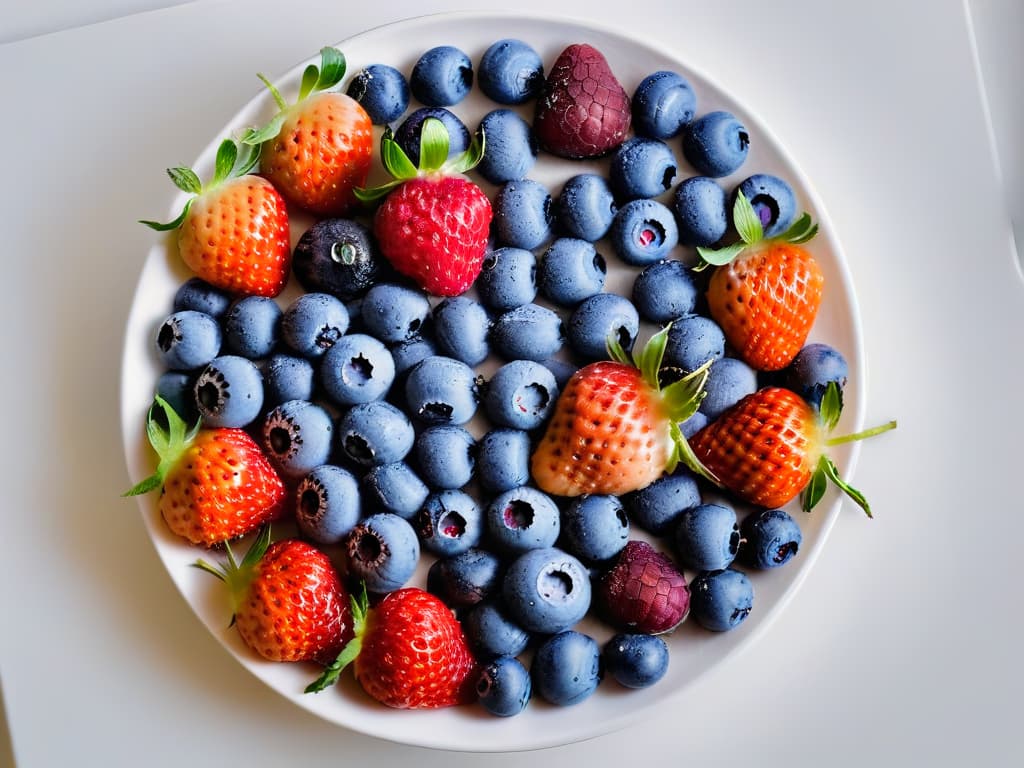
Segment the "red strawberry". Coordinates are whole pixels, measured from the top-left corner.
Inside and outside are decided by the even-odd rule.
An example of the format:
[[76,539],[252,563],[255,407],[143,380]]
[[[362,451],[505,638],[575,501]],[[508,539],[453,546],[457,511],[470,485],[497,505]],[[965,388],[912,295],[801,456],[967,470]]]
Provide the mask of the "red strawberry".
[[698,249],[706,262],[717,266],[709,281],[706,295],[711,316],[721,327],[728,342],[746,362],[757,370],[772,371],[784,368],[804,345],[822,300],[824,276],[813,255],[800,245],[813,237],[818,228],[806,213],[800,217],[787,232],[777,238],[763,239],[763,226],[746,197],[740,191],[734,206],[734,222],[743,242],[720,250]]
[[693,436],[690,441],[694,453],[722,485],[747,502],[769,508],[782,507],[801,493],[803,510],[810,511],[823,496],[828,480],[832,480],[871,516],[870,508],[864,496],[842,480],[834,463],[823,451],[829,446],[861,439],[895,428],[895,421],[848,436],[828,438],[828,434],[838,421],[841,410],[839,388],[832,382],[826,390],[819,413],[798,395],[781,387],[765,387],[746,397]]
[[437,296],[455,296],[467,290],[480,272],[486,251],[492,214],[490,201],[478,186],[461,175],[475,166],[483,156],[484,144],[477,136],[465,152],[448,161],[449,135],[443,123],[435,118],[429,118],[422,124],[420,168],[416,168],[387,130],[383,136],[381,146],[382,163],[395,179],[380,187],[356,192],[363,200],[371,201],[387,195],[374,216],[374,232],[381,251],[397,271],[413,279],[426,291]]
[[451,610],[436,596],[419,588],[407,587],[389,593],[372,609],[368,608],[365,589],[359,601],[353,599],[354,638],[319,679],[306,688],[306,692],[318,692],[334,683],[348,664],[352,663],[357,681],[370,696],[389,707],[407,709],[432,709],[467,703],[474,700],[475,662],[460,624]]
[[190,431],[185,423],[159,395],[148,416],[147,433],[150,443],[160,458],[156,472],[123,495],[139,495],[161,487],[158,508],[171,531],[194,544],[210,546],[244,535],[281,516],[285,510],[285,485],[257,444],[244,430],[227,428],[201,429],[198,422]]
[[195,565],[225,582],[230,589],[233,607],[232,620],[245,644],[265,659],[286,662],[315,661],[326,664],[334,659],[351,636],[352,628],[348,595],[327,555],[306,542],[293,538],[270,544],[270,526],[265,526],[241,562],[237,562],[227,545],[228,564],[214,566],[200,559]]
[[703,395],[702,388],[707,376],[707,365],[662,390],[659,385],[658,374],[667,339],[668,327],[652,337],[633,363],[612,336],[608,344],[613,360],[592,363],[574,373],[560,396],[546,431],[531,459],[531,473],[536,484],[546,492],[563,496],[574,496],[592,493],[619,495],[646,487],[664,472],[673,470],[680,459],[702,471],[694,462],[678,425],[695,412]]
[[215,176],[205,188],[193,169],[177,167],[166,171],[177,186],[192,195],[178,218],[166,224],[150,221],[141,222],[159,231],[178,230],[178,249],[183,262],[202,279],[231,293],[250,294],[272,297],[280,293],[287,281],[291,262],[289,219],[284,199],[267,180],[249,173],[258,159],[258,151],[246,146],[240,156],[236,143],[230,139],[222,142],[217,152]]
[[541,147],[556,155],[574,159],[599,157],[608,153],[623,143],[631,125],[631,102],[629,96],[612,72],[607,60],[598,50],[588,44],[575,44],[569,46],[559,55],[545,80],[536,108],[534,129]]
[[338,49],[326,47],[321,50],[321,66],[309,65],[304,73],[297,103],[289,106],[278,90],[263,75],[259,76],[271,92],[280,111],[264,128],[249,132],[244,139],[247,144],[262,145],[260,171],[290,202],[321,216],[340,216],[349,212],[356,203],[354,189],[366,183],[372,161],[373,139],[371,119],[360,104],[346,94],[328,90],[341,82],[346,70],[346,60]]
[[601,578],[597,587],[597,597],[605,617],[616,627],[624,630],[655,634],[671,631],[685,619],[689,609],[689,591],[684,577],[668,556],[657,551],[647,542],[635,540],[627,543],[613,565]]

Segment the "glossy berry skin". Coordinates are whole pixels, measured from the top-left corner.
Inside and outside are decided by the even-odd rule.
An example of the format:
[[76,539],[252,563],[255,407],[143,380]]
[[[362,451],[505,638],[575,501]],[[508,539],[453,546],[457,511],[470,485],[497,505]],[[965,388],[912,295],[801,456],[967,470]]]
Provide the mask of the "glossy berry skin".
[[739,358],[723,357],[714,361],[709,369],[705,390],[706,394],[698,409],[712,421],[744,397],[756,391],[758,387],[757,372]]
[[465,552],[479,543],[483,532],[482,513],[472,496],[458,489],[448,489],[431,494],[412,521],[423,548],[440,557],[450,557]]
[[474,77],[472,61],[462,50],[450,45],[442,45],[430,49],[423,53],[414,65],[409,78],[410,89],[414,97],[426,106],[439,107],[448,107],[459,103],[468,95],[472,87]]
[[496,318],[491,331],[491,346],[500,356],[509,361],[522,360],[541,361],[553,356],[564,346],[565,334],[562,319],[557,313],[547,307],[534,303],[529,303],[507,311]]
[[304,358],[286,354],[275,354],[268,359],[263,367],[264,385],[264,406],[273,407],[289,400],[313,400],[316,373],[312,363]]
[[482,660],[503,656],[517,656],[526,649],[530,640],[530,634],[517,625],[508,615],[502,604],[497,600],[487,600],[476,605],[463,617],[463,627],[467,637],[477,657]]
[[721,359],[725,353],[725,336],[720,326],[713,319],[697,314],[692,314],[674,319],[670,328],[663,362],[665,366],[677,368],[686,371],[696,370],[707,361]]
[[533,179],[523,178],[506,182],[498,190],[494,199],[494,234],[499,244],[530,250],[540,246],[552,237],[553,209],[552,195],[546,187]]
[[637,135],[660,139],[668,139],[677,136],[694,118],[697,106],[695,93],[688,80],[674,71],[660,70],[647,76],[642,80],[633,94],[631,105],[634,129]]
[[630,98],[616,78],[602,53],[589,44],[573,44],[564,49],[557,58],[549,71],[537,101],[533,125],[542,148],[559,157],[572,158],[593,158],[608,154],[625,140],[631,124]]
[[665,258],[678,243],[678,228],[672,211],[657,200],[647,199],[637,199],[627,203],[616,212],[608,235],[615,252],[627,265],[644,266]]
[[592,242],[596,242],[604,237],[611,226],[613,218],[618,209],[612,190],[604,176],[596,173],[583,173],[570,177],[564,184],[557,201],[557,220],[561,228],[567,235]]
[[319,364],[320,380],[324,390],[333,402],[343,407],[381,399],[386,395],[395,379],[395,365],[391,353],[381,341],[369,335],[349,333],[343,336],[324,354]]
[[403,74],[395,68],[385,64],[371,64],[354,74],[345,93],[361,105],[374,125],[386,125],[399,119],[405,112],[409,104],[411,94],[408,82]]
[[680,424],[680,428],[685,438],[688,440],[707,425],[709,421],[706,415],[698,411]]
[[719,503],[709,503],[695,506],[686,510],[679,516],[673,536],[676,552],[682,565],[686,568],[698,571],[707,571],[724,569],[730,566],[735,559],[740,545],[740,534],[735,511],[731,506]]
[[565,630],[547,639],[538,648],[531,665],[531,673],[534,689],[545,701],[557,706],[570,706],[580,703],[594,693],[602,678],[599,646],[592,637],[574,630]]
[[409,465],[403,461],[397,461],[393,463],[373,466],[364,474],[362,486],[364,495],[368,503],[384,511],[396,514],[406,519],[411,519],[426,500],[430,492],[428,487]]
[[477,79],[479,88],[488,98],[497,103],[507,105],[523,104],[538,95],[544,81],[543,62],[539,54],[528,44],[518,39],[504,38],[493,42],[482,55],[477,68]]
[[220,353],[222,342],[221,328],[216,319],[204,313],[193,310],[185,310],[172,313],[160,324],[155,337],[155,346],[161,363],[166,369],[182,371],[193,371],[204,367]]
[[190,424],[194,423],[198,417],[196,408],[194,390],[195,374],[190,372],[169,370],[164,372],[158,377],[155,387],[155,394],[165,400],[184,421]]
[[401,517],[388,513],[375,513],[359,522],[346,536],[343,543],[349,570],[353,576],[363,581],[370,592],[385,593],[401,588],[409,581],[415,570],[420,554],[420,545],[412,525]]
[[792,362],[784,371],[784,379],[786,386],[799,394],[812,405],[819,407],[828,384],[835,381],[841,391],[845,387],[848,377],[848,365],[843,354],[833,347],[823,343],[813,343],[805,346],[797,353]]
[[487,384],[483,404],[491,423],[497,426],[526,431],[534,429],[542,425],[553,411],[558,395],[558,389],[553,375],[548,368],[538,362],[527,360],[515,360],[500,367]]
[[396,378],[399,386],[404,387],[405,374],[421,361],[439,354],[436,344],[429,334],[415,334],[409,338],[395,344],[390,347],[396,370]]
[[292,266],[295,276],[306,291],[329,293],[345,301],[361,296],[383,275],[385,265],[367,227],[358,221],[340,218],[328,218],[314,223],[300,237],[293,252]]
[[645,268],[639,273],[634,281],[631,295],[633,303],[641,317],[651,322],[665,324],[683,316],[694,312],[698,297],[698,286],[692,270],[681,262],[674,259],[667,259],[656,262]]
[[599,360],[608,358],[607,341],[609,335],[614,335],[624,349],[628,350],[632,348],[638,334],[640,319],[636,308],[627,298],[615,293],[598,293],[585,300],[573,311],[568,324],[568,341],[574,352],[585,360]]
[[473,546],[449,555],[443,555],[430,566],[427,578],[428,590],[440,597],[451,607],[460,608],[475,606],[494,595],[500,588],[500,580],[502,564],[498,556],[486,549]]
[[431,312],[430,303],[424,293],[409,287],[392,283],[378,283],[367,292],[361,305],[361,318],[366,332],[387,344],[396,344],[418,336]]
[[521,486],[504,492],[495,497],[485,510],[484,517],[489,541],[501,552],[515,554],[551,547],[555,544],[560,532],[560,511],[550,497],[537,489],[527,486]]
[[744,573],[730,568],[726,569],[700,573],[691,581],[691,611],[693,619],[704,628],[714,631],[722,632],[734,629],[746,619],[752,609],[754,594],[753,585]]
[[206,314],[218,320],[226,313],[232,302],[231,296],[223,290],[216,287],[197,277],[191,277],[181,284],[175,293],[173,300],[173,311],[178,312],[185,310],[195,310]]
[[299,530],[303,536],[317,543],[331,545],[340,543],[357,524],[361,515],[361,497],[358,480],[352,473],[341,467],[330,464],[322,464],[312,470],[300,480],[295,492],[295,517]]
[[292,400],[281,404],[267,413],[263,420],[260,432],[260,445],[283,478],[294,481],[304,476],[317,467],[328,462],[332,449],[333,427],[331,415],[321,406],[310,401]]
[[683,180],[676,188],[672,198],[672,207],[679,230],[679,241],[685,245],[709,247],[714,245],[724,238],[728,230],[729,222],[727,196],[726,192],[714,179],[703,176],[694,176]]
[[602,649],[602,658],[605,672],[622,686],[632,689],[640,689],[649,687],[663,678],[668,668],[670,657],[668,647],[664,639],[658,636],[640,633],[618,633],[607,641]]
[[586,563],[598,563],[612,559],[623,549],[629,539],[630,525],[625,509],[618,497],[602,495],[586,495],[573,499],[562,513],[562,547]]
[[533,168],[537,160],[538,150],[530,125],[515,111],[508,109],[497,109],[486,114],[479,125],[485,137],[486,145],[484,156],[477,168],[480,174],[488,181],[494,184],[501,184],[513,180],[525,178]]
[[276,301],[267,297],[257,296],[249,296],[234,302],[223,319],[223,334],[224,348],[226,352],[255,360],[267,357],[273,352],[279,342],[279,326],[282,315],[282,311]]
[[784,180],[771,174],[755,174],[742,181],[737,189],[745,195],[750,202],[762,225],[765,237],[772,237],[782,234],[791,225],[797,214],[797,203],[792,187]]
[[500,313],[533,302],[537,295],[536,276],[537,265],[535,256],[531,251],[521,248],[503,247],[492,251],[485,257],[482,268],[475,285],[478,294],[483,304],[493,311]]
[[775,509],[757,511],[747,516],[741,525],[742,541],[740,548],[740,557],[744,563],[759,569],[768,569],[780,567],[796,556],[802,543],[802,533],[798,523],[785,510]]
[[461,426],[450,424],[441,424],[427,427],[418,434],[414,446],[414,452],[419,477],[433,490],[458,489],[468,484],[473,477],[476,461],[476,440],[470,432]]
[[409,114],[395,132],[394,139],[406,154],[412,163],[418,167],[420,163],[421,136],[423,123],[429,118],[435,118],[441,121],[447,129],[449,137],[449,145],[448,160],[469,148],[471,140],[470,131],[462,120],[451,111],[443,107],[422,107]]
[[544,253],[540,261],[537,283],[541,294],[550,301],[562,307],[573,308],[585,299],[602,291],[607,273],[607,265],[604,258],[589,241],[576,238],[561,237],[554,240]]
[[504,576],[502,590],[504,603],[512,619],[525,630],[536,633],[553,634],[569,629],[584,617],[591,604],[591,586],[587,570],[578,559],[558,548],[550,547],[526,551],[512,562]]
[[671,631],[685,619],[690,608],[690,595],[684,577],[669,557],[653,548],[645,541],[633,540],[626,545],[613,565],[600,579],[596,587],[596,597],[601,613],[611,625],[625,631],[655,634]]
[[479,395],[475,373],[466,363],[443,356],[434,356],[423,359],[408,372],[405,384],[405,398],[409,415],[424,424],[465,424],[471,419],[477,410]]
[[499,657],[488,663],[482,669],[476,685],[480,705],[491,714],[502,717],[509,717],[517,715],[525,709],[531,697],[532,687],[530,674],[520,661],[513,657]]
[[251,360],[233,355],[223,355],[214,359],[202,369],[195,381],[194,392],[197,410],[205,425],[212,427],[240,428],[248,426],[258,418],[263,406],[263,384],[261,372]]
[[479,441],[477,451],[477,478],[484,490],[493,493],[500,493],[522,485],[526,485],[530,480],[529,468],[530,452],[530,436],[526,431],[512,428],[497,427],[484,434]]
[[612,188],[620,200],[628,200],[657,197],[670,189],[677,172],[677,164],[674,154],[667,144],[661,140],[637,136],[628,140],[618,148],[612,156],[609,172],[609,176]]
[[726,111],[719,110],[707,113],[693,120],[688,126],[683,135],[682,147],[685,158],[699,174],[714,178],[719,178],[727,176],[738,170],[745,160],[749,150],[750,137],[745,127],[734,115]]
[[458,360],[472,367],[484,361],[490,353],[488,338],[491,322],[490,316],[482,304],[467,296],[456,296],[445,299],[434,307],[432,314],[434,339],[441,354]]
[[341,300],[331,294],[321,293],[304,293],[285,308],[280,323],[281,336],[286,345],[298,355],[312,360],[321,357],[339,339],[343,336],[349,327],[350,319],[346,306]]
[[351,406],[337,421],[335,430],[337,446],[343,456],[364,467],[370,467],[402,461],[412,448],[414,440],[414,429],[407,416],[395,406],[382,400]]
[[681,514],[701,503],[700,488],[694,475],[686,469],[679,467],[673,474],[660,477],[645,488],[627,496],[625,502],[632,520],[641,528],[659,536],[670,534]]

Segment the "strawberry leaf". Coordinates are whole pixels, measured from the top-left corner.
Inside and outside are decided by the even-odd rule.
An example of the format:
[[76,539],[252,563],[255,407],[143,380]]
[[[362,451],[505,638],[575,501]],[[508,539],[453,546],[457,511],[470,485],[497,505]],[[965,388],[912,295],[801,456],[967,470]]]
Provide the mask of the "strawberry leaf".
[[147,415],[146,432],[151,446],[158,456],[159,460],[154,474],[134,486],[122,494],[123,497],[141,495],[161,487],[167,474],[193,440],[199,429],[199,422],[189,430],[186,424],[167,401],[156,395]]
[[183,167],[167,168],[167,173],[177,188],[184,192],[192,194],[200,194],[202,191],[202,183],[197,174],[191,168]]
[[747,247],[746,243],[736,243],[719,249],[715,249],[702,247],[698,247],[697,251],[703,263],[694,267],[694,271],[701,271],[708,266],[721,266],[731,262]]
[[699,408],[701,402],[706,395],[705,386],[713,360],[709,359],[701,366],[680,379],[667,386],[662,392],[662,396],[666,411],[674,422],[680,423],[691,417]]
[[220,145],[216,154],[215,167],[215,172],[211,184],[216,185],[222,182],[230,177],[235,166],[236,161],[238,157],[238,148],[235,142],[230,139],[225,139]]
[[287,116],[284,112],[279,112],[265,125],[260,129],[251,128],[246,131],[242,138],[242,143],[250,145],[258,145],[276,137],[280,132],[283,124]]
[[321,63],[319,77],[314,86],[313,91],[324,91],[338,84],[344,77],[347,66],[346,58],[340,50],[332,47],[323,47],[321,51]]
[[365,582],[363,582],[360,596],[352,595],[350,600],[353,623],[353,637],[342,650],[334,661],[326,667],[321,675],[304,689],[304,693],[318,693],[335,684],[343,671],[360,654],[368,611],[368,597]]
[[827,457],[822,456],[819,460],[818,465],[812,473],[808,482],[801,494],[801,506],[804,511],[809,513],[820,501],[824,494],[827,488],[828,480],[824,466]]
[[842,408],[842,399],[839,387],[836,382],[829,382],[823,395],[820,407],[820,419],[826,431],[831,432],[836,426],[841,416]]
[[659,389],[659,373],[667,344],[668,335],[671,325],[670,323],[653,335],[644,346],[635,359],[635,364],[640,371],[643,380],[655,390]]
[[469,147],[463,152],[445,163],[440,170],[444,173],[457,174],[464,174],[476,167],[483,158],[486,146],[485,132],[481,129],[473,134]]
[[802,244],[807,242],[813,238],[817,233],[818,229],[818,224],[814,222],[808,213],[804,212],[778,239],[794,244]]
[[450,137],[447,129],[441,120],[434,118],[427,118],[421,126],[420,147],[420,170],[428,172],[439,170],[445,163],[448,157],[450,145]]
[[757,213],[742,191],[738,191],[733,208],[733,222],[736,229],[743,242],[748,245],[757,243],[764,239],[764,232],[762,223]]
[[669,462],[672,468],[670,472],[675,470],[680,461],[692,471],[716,485],[720,485],[720,481],[699,459],[686,439],[677,423],[673,422],[670,428],[670,433],[673,443],[673,451]]
[[869,518],[873,517],[870,507],[864,495],[859,491],[851,486],[842,479],[839,473],[838,468],[832,460],[827,457],[822,457],[822,467],[824,472],[828,477],[834,483],[856,503],[860,506]]
[[614,361],[623,365],[634,366],[634,362],[629,353],[625,351],[620,342],[617,334],[611,332],[606,339],[606,351],[610,360]]
[[314,89],[320,77],[320,70],[316,65],[310,64],[304,70],[301,80],[300,88],[298,97],[300,101],[307,97]]

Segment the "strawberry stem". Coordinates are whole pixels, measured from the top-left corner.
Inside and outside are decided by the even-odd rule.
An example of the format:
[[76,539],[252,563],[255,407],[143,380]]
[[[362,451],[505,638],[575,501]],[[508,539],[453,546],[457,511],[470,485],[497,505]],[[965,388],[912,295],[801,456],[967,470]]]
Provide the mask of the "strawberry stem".
[[895,419],[880,425],[854,433],[827,439],[825,445],[829,447],[857,441],[878,435],[896,428],[898,423]]
[[266,76],[261,73],[257,73],[257,76],[270,92],[279,110],[283,111],[290,107],[278,89],[276,87]]

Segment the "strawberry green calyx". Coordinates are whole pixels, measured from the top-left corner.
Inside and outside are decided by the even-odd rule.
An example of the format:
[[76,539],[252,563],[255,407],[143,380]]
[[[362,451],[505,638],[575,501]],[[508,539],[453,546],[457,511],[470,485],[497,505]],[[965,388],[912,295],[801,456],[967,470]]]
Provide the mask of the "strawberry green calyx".
[[232,615],[229,627],[234,625],[238,608],[245,593],[256,574],[256,568],[265,554],[271,542],[271,531],[269,525],[264,525],[240,562],[236,560],[229,543],[225,541],[224,545],[228,560],[226,564],[213,565],[201,559],[194,562],[193,566],[210,574],[222,581],[228,586],[231,599]]
[[[856,503],[860,506],[869,518],[873,517],[869,503],[863,494],[843,480],[834,461],[823,453],[819,458],[810,478],[800,497],[802,510],[809,513],[822,498],[830,480]],[[819,412],[819,424],[824,434],[828,434],[834,429],[840,418],[842,407],[841,391],[835,382],[830,382],[823,396]],[[878,426],[852,434],[828,438],[823,442],[826,447],[862,440],[896,428],[898,421],[892,420]]]
[[167,474],[194,439],[200,428],[199,420],[190,428],[167,401],[157,395],[147,414],[146,430],[148,441],[159,457],[157,468],[153,474],[122,494],[123,497],[141,495],[161,487]]
[[304,693],[318,693],[335,684],[346,667],[356,659],[362,648],[362,639],[365,633],[369,608],[369,600],[365,583],[363,583],[359,595],[353,594],[350,599],[353,627],[353,637],[345,646],[334,661],[325,668],[324,672],[304,689]]
[[766,239],[762,223],[756,211],[742,191],[738,191],[733,207],[733,224],[740,237],[741,242],[728,245],[718,249],[702,247],[696,248],[702,262],[693,269],[700,271],[710,266],[722,266],[731,262],[748,247],[764,242],[783,242],[796,245],[806,243],[816,235],[819,227],[806,212],[802,213],[785,232],[775,237]]
[[394,178],[390,181],[375,188],[356,188],[355,193],[357,198],[364,202],[372,202],[379,199],[396,187],[413,178],[435,175],[463,175],[480,163],[485,152],[485,138],[482,131],[476,133],[465,151],[449,159],[450,137],[447,129],[441,120],[432,117],[425,119],[421,127],[420,146],[420,166],[416,166],[396,141],[389,127],[382,135],[380,150],[381,161],[386,171]]
[[238,144],[235,140],[229,138],[222,141],[216,154],[214,176],[205,186],[194,170],[188,167],[167,168],[167,173],[177,188],[191,195],[177,218],[167,223],[145,220],[139,222],[157,231],[168,231],[178,229],[186,217],[193,202],[197,196],[214,189],[227,180],[243,176],[251,172],[259,160],[259,147]]

